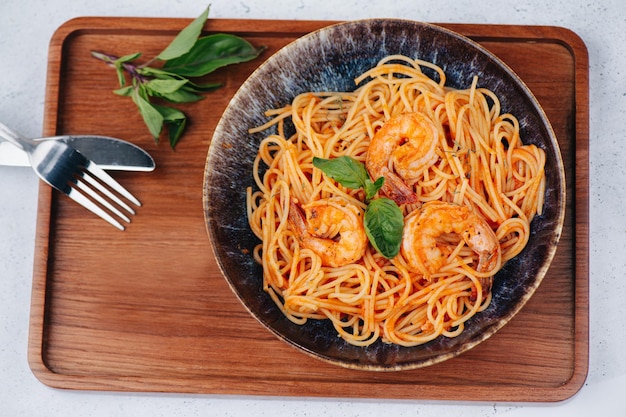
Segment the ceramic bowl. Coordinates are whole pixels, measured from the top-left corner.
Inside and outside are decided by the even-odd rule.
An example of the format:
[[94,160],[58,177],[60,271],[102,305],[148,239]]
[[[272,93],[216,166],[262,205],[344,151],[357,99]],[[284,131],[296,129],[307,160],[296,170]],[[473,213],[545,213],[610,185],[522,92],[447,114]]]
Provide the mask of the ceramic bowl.
[[[562,228],[565,208],[565,184],[563,165],[557,141],[549,122],[534,96],[508,66],[480,45],[452,31],[433,25],[398,19],[372,19],[335,24],[304,36],[281,49],[261,65],[242,85],[232,99],[216,128],[207,156],[204,184],[204,205],[207,230],[219,265],[230,287],[253,316],[276,336],[300,350],[326,362],[349,368],[375,370],[403,370],[431,365],[459,355],[488,338],[505,325],[523,306],[539,286],[552,260]],[[355,347],[339,338],[328,320],[310,320],[301,327],[286,319],[262,288],[262,270],[252,257],[252,250],[259,242],[248,226],[245,189],[253,185],[252,166],[260,141],[267,133],[249,134],[248,129],[266,123],[265,110],[288,104],[297,94],[307,91],[347,91],[355,89],[353,79],[389,54],[401,54],[430,61],[442,67],[447,77],[447,85],[456,88],[468,88],[475,74],[479,76],[480,85],[494,91],[501,100],[502,110],[518,117],[524,143],[533,143],[545,150],[548,162],[546,166],[547,186],[544,213],[533,220],[530,241],[523,252],[504,266],[494,278],[493,298],[489,307],[469,320],[462,334],[454,338],[440,337],[424,345],[409,348],[377,342],[367,347]]]

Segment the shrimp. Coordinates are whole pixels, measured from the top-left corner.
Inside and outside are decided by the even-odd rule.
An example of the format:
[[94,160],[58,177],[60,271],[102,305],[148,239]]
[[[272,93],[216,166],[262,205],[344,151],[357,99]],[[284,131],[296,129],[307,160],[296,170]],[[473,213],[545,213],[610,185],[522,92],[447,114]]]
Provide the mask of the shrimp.
[[494,271],[489,277],[479,277],[485,294],[491,290],[493,276],[501,264],[501,251],[500,244],[493,230],[482,216],[476,213],[466,206],[436,201],[432,201],[424,204],[420,209],[414,211],[406,217],[401,248],[401,252],[411,268],[424,272],[426,277],[435,273],[445,264],[447,255],[441,246],[437,246],[437,238],[448,233],[453,233],[461,236],[471,250],[478,254],[478,264],[475,271],[482,273]]
[[415,203],[418,197],[405,181],[416,180],[423,171],[434,163],[437,159],[436,149],[439,135],[437,127],[421,113],[408,113],[392,117],[377,131],[370,143],[366,158],[366,167],[374,181],[381,176],[386,179],[381,191],[398,204]]
[[302,246],[311,250],[321,258],[322,265],[326,266],[337,267],[355,262],[364,256],[367,246],[367,236],[364,229],[362,212],[360,208],[340,197],[335,197],[313,201],[301,207],[293,197],[290,202],[290,209],[288,215],[288,221],[298,240]]

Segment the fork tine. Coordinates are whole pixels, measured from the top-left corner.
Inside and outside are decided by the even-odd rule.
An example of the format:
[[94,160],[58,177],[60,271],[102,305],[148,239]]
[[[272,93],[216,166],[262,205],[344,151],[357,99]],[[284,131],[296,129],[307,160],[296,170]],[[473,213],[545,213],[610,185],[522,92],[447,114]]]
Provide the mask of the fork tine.
[[128,191],[107,173],[91,161],[89,161],[84,168],[91,173],[97,178],[104,182],[110,187],[126,198],[137,206],[141,206],[140,201],[136,198]]
[[[135,211],[128,205],[118,197],[100,183],[93,178],[88,174],[83,173],[82,178],[121,207],[131,214],[135,214]],[[85,191],[89,193],[93,197],[113,211],[117,210],[105,200],[98,194],[88,187],[83,183],[80,185],[85,188]],[[122,217],[124,216],[120,211],[119,215]],[[77,185],[79,184],[77,181]]]
[[70,188],[70,191],[65,194],[79,204],[90,211],[106,221],[120,230],[125,230],[124,226],[91,200],[81,193],[75,188]]
[[[92,189],[87,186],[84,182],[79,179],[75,183],[78,188],[83,191],[103,206],[122,219],[127,222],[130,222],[130,218],[129,218],[99,194]],[[92,181],[101,187],[102,186],[92,179],[88,182],[92,183]],[[85,176],[83,178],[87,180],[88,176]],[[115,197],[113,194],[109,197]],[[105,189],[101,191],[109,191]],[[134,210],[133,212],[131,208],[132,214],[134,214]],[[124,203],[120,201],[120,203]]]

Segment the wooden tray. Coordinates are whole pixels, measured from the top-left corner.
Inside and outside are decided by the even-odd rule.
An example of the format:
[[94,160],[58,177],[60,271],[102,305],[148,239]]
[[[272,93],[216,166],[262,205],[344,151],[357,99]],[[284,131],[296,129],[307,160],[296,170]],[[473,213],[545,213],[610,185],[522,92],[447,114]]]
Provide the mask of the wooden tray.
[[209,20],[206,32],[233,32],[269,49],[258,60],[217,72],[211,79],[223,81],[225,86],[201,102],[185,107],[191,119],[187,134],[173,152],[165,142],[155,146],[131,100],[111,94],[117,83],[114,71],[90,56],[91,49],[121,55],[142,51],[146,58],[154,56],[190,21],[185,19],[79,18],[64,24],[55,34],[50,44],[44,134],[89,133],[121,137],[145,147],[156,159],[157,169],[151,173],[114,173],[144,204],[125,233],[119,232],[47,186],[40,187],[28,360],[35,375],[48,386],[72,389],[262,395],[496,401],[559,401],[574,395],[585,381],[588,365],[588,58],[584,43],[570,30],[554,27],[442,24],[476,40],[507,62],[533,90],[552,122],[561,146],[567,172],[568,207],[564,232],[554,264],[533,298],[509,324],[483,344],[453,360],[420,370],[378,373],[343,369],[317,361],[278,340],[249,315],[229,289],[214,260],[203,220],[202,191],[203,169],[213,129],[234,92],[261,61],[296,38],[330,23],[315,21]]

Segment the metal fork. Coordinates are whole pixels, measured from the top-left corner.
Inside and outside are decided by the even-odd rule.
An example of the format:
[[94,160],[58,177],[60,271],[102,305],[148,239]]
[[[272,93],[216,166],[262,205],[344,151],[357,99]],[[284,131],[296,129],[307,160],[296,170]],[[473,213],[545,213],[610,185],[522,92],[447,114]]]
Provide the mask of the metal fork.
[[130,219],[127,214],[134,215],[135,211],[123,200],[116,193],[137,206],[142,206],[140,202],[129,192],[107,173],[75,149],[60,141],[48,140],[36,141],[22,137],[0,122],[0,140],[8,141],[27,153],[32,167],[39,177],[45,182],[66,195],[78,203],[120,230],[125,230],[124,226],[118,219],[130,224]]

